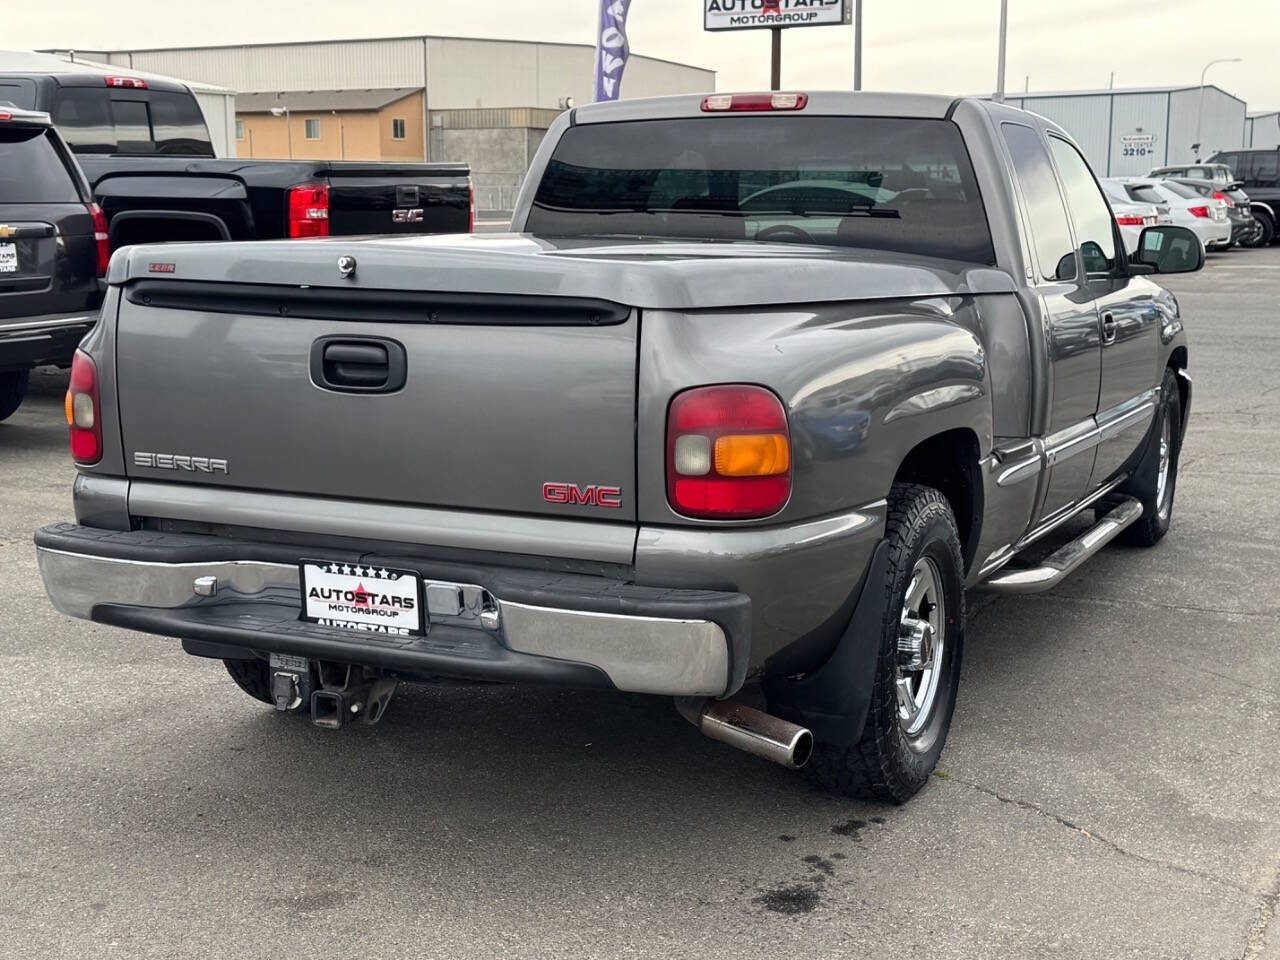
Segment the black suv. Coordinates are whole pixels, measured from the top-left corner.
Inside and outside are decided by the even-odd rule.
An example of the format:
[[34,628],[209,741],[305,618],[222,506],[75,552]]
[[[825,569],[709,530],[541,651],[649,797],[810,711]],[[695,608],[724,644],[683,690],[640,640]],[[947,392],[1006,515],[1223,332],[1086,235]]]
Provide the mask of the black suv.
[[97,320],[108,256],[106,222],[100,209],[92,202],[88,184],[47,114],[21,110],[0,101],[0,421],[18,409],[25,394],[31,367],[44,364],[69,365],[80,340]]
[[1280,221],[1280,148],[1220,152],[1212,158],[1212,162],[1226,165],[1232,172],[1233,177],[1242,183],[1253,204],[1255,217],[1264,222],[1265,230],[1270,238],[1274,239],[1277,225]]

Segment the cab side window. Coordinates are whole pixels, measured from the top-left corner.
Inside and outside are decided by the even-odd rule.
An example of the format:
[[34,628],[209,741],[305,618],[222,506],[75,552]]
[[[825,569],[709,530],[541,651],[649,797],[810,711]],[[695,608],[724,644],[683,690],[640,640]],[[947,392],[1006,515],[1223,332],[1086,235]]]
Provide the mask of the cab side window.
[[1114,273],[1117,266],[1113,216],[1086,162],[1073,145],[1057,137],[1050,136],[1049,141],[1076,228],[1077,237],[1087,275],[1102,275]]
[[1035,130],[1021,124],[1001,123],[1001,129],[1013,163],[1015,174],[1027,208],[1033,242],[1042,275],[1048,280],[1070,280],[1076,277],[1076,263],[1067,214],[1043,140]]

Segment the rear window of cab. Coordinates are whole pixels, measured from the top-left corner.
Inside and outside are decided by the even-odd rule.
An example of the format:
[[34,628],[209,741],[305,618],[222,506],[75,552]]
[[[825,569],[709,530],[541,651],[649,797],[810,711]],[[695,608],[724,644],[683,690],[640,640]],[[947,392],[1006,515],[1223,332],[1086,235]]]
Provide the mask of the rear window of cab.
[[989,227],[971,163],[959,130],[951,121],[935,119],[777,115],[769,114],[583,124],[569,128],[558,142],[534,198],[525,229],[550,236],[616,235],[816,244],[864,248],[989,264],[995,260]]

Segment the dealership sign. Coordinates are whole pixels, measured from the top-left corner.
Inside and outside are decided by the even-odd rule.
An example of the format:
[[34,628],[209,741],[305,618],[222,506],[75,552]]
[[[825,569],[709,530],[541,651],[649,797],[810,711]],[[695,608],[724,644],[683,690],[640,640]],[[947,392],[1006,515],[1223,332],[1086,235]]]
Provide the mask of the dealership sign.
[[704,28],[708,31],[759,28],[773,28],[848,24],[852,22],[852,5],[850,0],[704,0]]

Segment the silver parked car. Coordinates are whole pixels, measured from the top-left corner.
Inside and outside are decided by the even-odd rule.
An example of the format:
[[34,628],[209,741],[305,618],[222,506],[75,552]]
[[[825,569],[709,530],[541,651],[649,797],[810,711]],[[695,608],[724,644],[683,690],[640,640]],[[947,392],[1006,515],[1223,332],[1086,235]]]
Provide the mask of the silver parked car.
[[1149,203],[1157,205],[1157,211],[1166,210],[1170,222],[1188,228],[1197,235],[1206,249],[1222,249],[1230,246],[1232,230],[1225,200],[1202,197],[1196,190],[1173,181],[1144,178],[1106,178],[1101,181],[1104,189],[1115,202]]

